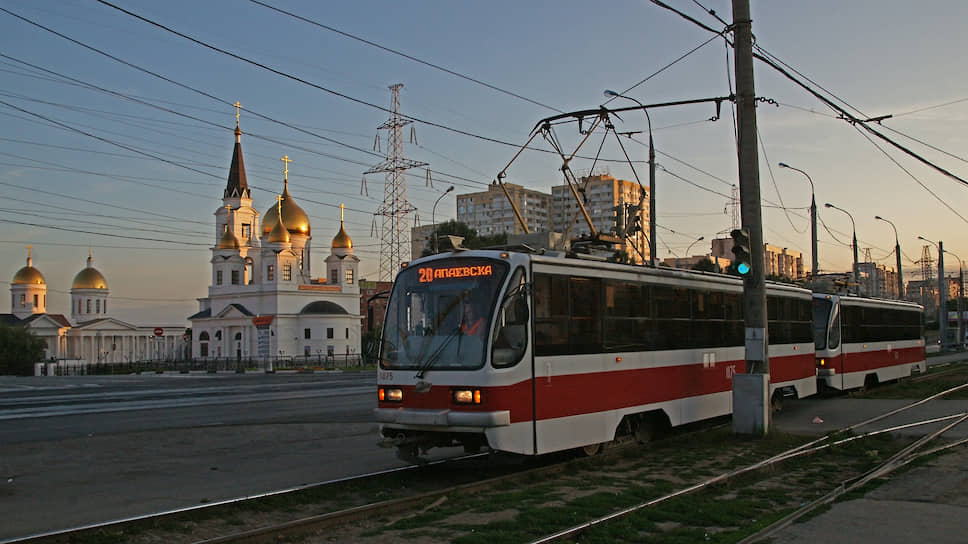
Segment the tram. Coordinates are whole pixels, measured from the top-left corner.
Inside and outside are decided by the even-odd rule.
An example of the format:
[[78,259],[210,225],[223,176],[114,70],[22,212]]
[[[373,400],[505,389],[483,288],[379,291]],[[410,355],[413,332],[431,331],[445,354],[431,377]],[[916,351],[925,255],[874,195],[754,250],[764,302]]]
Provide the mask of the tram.
[[910,376],[913,371],[926,371],[925,342],[923,332],[923,306],[908,302],[814,293],[813,300],[817,378],[821,388],[845,390],[867,387],[888,381]]
[[[741,278],[662,267],[648,268],[559,255],[508,251],[466,250],[438,254],[405,264],[398,275],[388,302],[378,369],[378,405],[374,413],[381,426],[381,446],[396,447],[402,458],[415,458],[434,447],[463,446],[468,452],[482,448],[532,455],[582,447],[589,454],[621,434],[634,433],[643,439],[660,426],[675,426],[732,413],[732,375],[746,372]],[[767,283],[771,395],[776,399],[814,395],[817,389],[810,291],[793,286]]]

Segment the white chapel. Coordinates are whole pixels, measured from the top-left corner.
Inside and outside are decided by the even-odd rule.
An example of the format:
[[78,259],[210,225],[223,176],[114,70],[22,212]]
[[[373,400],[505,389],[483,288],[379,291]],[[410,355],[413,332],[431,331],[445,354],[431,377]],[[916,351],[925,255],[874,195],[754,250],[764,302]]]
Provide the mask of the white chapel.
[[196,359],[217,358],[243,360],[273,360],[277,359],[336,360],[359,357],[360,351],[361,322],[358,279],[359,258],[354,255],[352,241],[344,229],[341,204],[340,229],[332,241],[329,254],[324,261],[326,272],[320,279],[312,276],[311,225],[307,215],[290,194],[288,184],[289,156],[282,157],[285,164],[282,192],[262,215],[254,207],[245,172],[237,112],[236,140],[221,206],[215,212],[216,224],[211,261],[211,279],[207,297],[199,298],[199,311],[188,318],[192,324],[192,357]]

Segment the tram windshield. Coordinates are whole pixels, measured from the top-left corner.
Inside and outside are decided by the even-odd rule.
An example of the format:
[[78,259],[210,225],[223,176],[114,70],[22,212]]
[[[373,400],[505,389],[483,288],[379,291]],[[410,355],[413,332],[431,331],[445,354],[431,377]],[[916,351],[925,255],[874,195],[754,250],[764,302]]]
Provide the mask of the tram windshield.
[[830,314],[833,307],[833,302],[829,299],[823,299],[813,298],[813,315],[814,333],[815,349],[819,350],[823,349],[827,349],[827,331],[830,320]]
[[387,369],[441,370],[470,369],[480,368],[484,363],[485,347],[498,293],[508,271],[508,264],[501,261],[479,258],[455,258],[429,262],[406,268],[398,275],[387,308],[380,359],[381,367]]

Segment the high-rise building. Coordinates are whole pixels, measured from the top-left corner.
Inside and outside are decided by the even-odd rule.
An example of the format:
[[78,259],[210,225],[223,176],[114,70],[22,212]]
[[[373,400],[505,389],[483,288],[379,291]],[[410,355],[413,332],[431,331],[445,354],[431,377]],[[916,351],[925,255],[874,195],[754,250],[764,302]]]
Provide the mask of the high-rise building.
[[[508,199],[500,185],[494,181],[485,192],[481,192],[457,195],[457,220],[466,224],[483,237],[505,233],[510,234],[519,234],[524,232],[517,220]],[[531,232],[545,231],[549,229],[549,212],[551,196],[542,192],[525,188],[519,185],[504,183],[507,190]]]
[[[625,207],[624,228],[630,229],[637,224],[639,229],[617,249],[627,253],[632,262],[641,263],[649,260],[649,249],[647,234],[649,230],[650,212],[648,208],[648,189],[632,181],[618,179],[611,176],[602,174],[585,176],[579,179],[579,194],[596,230],[601,234],[616,232],[616,207]],[[567,238],[574,238],[591,233],[578,205],[571,188],[567,185],[552,186],[551,205],[551,227],[553,231],[562,233]]]

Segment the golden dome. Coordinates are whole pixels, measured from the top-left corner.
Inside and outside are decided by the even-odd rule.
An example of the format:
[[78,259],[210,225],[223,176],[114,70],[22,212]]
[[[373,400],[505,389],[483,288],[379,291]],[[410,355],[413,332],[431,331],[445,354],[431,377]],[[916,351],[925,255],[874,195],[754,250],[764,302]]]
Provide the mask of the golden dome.
[[271,243],[290,243],[290,233],[287,229],[282,221],[277,221],[269,233],[268,241]]
[[39,270],[30,265],[28,265],[20,269],[13,278],[12,283],[15,284],[46,284],[45,279]]
[[107,289],[106,281],[103,275],[96,269],[90,266],[89,266],[78,273],[74,278],[72,285],[72,289]]
[[[294,201],[288,191],[288,183],[286,182],[284,186],[284,190],[282,194],[281,209],[282,221],[289,233],[309,236],[311,232],[309,219],[304,210],[298,205]],[[263,236],[268,235],[273,229],[279,221],[279,213],[276,205],[274,205],[264,213],[262,224],[262,232]]]
[[87,266],[78,273],[75,277],[72,284],[72,289],[108,289],[106,279],[98,270],[93,267],[93,258],[90,252],[87,261]]
[[341,226],[339,232],[334,238],[332,242],[332,248],[335,249],[339,248],[352,249],[353,245],[351,239],[346,232],[341,221]]
[[218,245],[218,249],[240,249],[240,243],[238,239],[235,235],[232,229],[227,228],[223,234],[220,240]]

